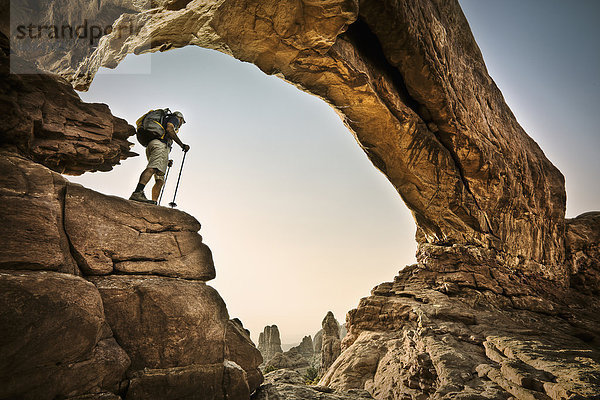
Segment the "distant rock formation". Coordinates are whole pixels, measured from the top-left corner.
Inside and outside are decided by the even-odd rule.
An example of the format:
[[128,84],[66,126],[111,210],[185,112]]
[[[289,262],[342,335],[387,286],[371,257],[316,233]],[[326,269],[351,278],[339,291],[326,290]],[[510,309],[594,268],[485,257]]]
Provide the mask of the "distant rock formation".
[[262,375],[258,368],[263,359],[239,321],[230,319],[224,302],[216,291],[205,283],[215,275],[211,253],[198,234],[201,225],[191,216],[181,211],[139,203],[101,194],[69,182],[60,175],[4,147],[0,152],[0,242],[0,398],[24,398],[47,399],[83,396],[136,399],[177,399],[203,392],[202,399],[247,398],[261,383]]
[[303,374],[307,373],[308,369],[315,366],[315,354],[312,340],[310,336],[305,336],[300,344],[283,353],[276,353],[271,359],[264,363],[263,368],[266,371],[282,369],[288,369],[295,370]]
[[338,322],[330,310],[322,321],[322,331],[323,329],[321,352],[321,356],[320,375],[324,374],[337,358],[341,352],[340,327]]
[[252,400],[268,400],[272,399],[299,400],[371,400],[374,398],[365,390],[357,389],[353,389],[346,391],[338,391],[327,387],[310,385],[306,384],[301,374],[296,371],[287,369],[282,369],[265,374],[265,382],[256,392],[252,397]]
[[312,339],[310,335],[304,337],[299,345],[291,348],[287,353],[295,353],[299,354],[305,358],[306,360],[311,361],[314,356],[314,350],[313,343]]
[[266,326],[263,331],[259,335],[259,340],[258,349],[261,353],[265,364],[274,357],[277,353],[283,353],[281,346],[281,340],[279,330],[276,324],[271,326]]

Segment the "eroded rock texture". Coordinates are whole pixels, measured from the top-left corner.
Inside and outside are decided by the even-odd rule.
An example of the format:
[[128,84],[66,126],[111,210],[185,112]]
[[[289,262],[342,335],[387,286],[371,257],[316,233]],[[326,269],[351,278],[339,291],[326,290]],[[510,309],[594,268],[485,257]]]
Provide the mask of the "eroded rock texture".
[[354,389],[346,391],[337,391],[333,389],[321,386],[307,385],[304,381],[303,377],[297,371],[286,369],[282,369],[265,374],[265,384],[260,387],[252,397],[253,400],[270,400],[268,399],[287,400],[367,400],[372,398],[366,390]]
[[59,398],[196,399],[247,399],[262,381],[260,353],[239,321],[230,319],[224,302],[216,291],[204,282],[215,277],[211,253],[198,234],[201,225],[192,217],[180,211],[138,203],[100,194],[68,182],[60,175],[9,149],[0,149],[0,199],[1,239],[0,259],[0,398],[49,399]]
[[283,353],[281,346],[281,342],[279,330],[276,324],[271,326],[265,326],[264,330],[259,335],[259,339],[258,348],[260,351],[265,362],[266,363],[278,353]]
[[381,284],[348,315],[349,334],[343,342],[344,351],[319,383],[336,389],[365,388],[377,399],[395,398],[400,399],[509,399],[596,399],[600,390],[600,300],[596,297],[585,296],[577,290],[558,286],[551,280],[535,279],[503,266],[492,252],[476,248],[423,245],[419,253],[419,264],[407,267],[391,282]]
[[330,310],[326,315],[322,322],[322,332],[321,356],[320,375],[324,374],[337,358],[340,354],[341,350],[340,326],[333,313]]
[[277,352],[260,367],[265,371],[270,371],[282,369],[289,369],[298,372],[302,375],[306,375],[309,368],[318,368],[316,355],[313,348],[313,343],[310,336],[305,336],[299,345],[291,348],[287,351],[281,353]]
[[[121,160],[136,154],[129,150],[134,145],[126,139],[136,132],[125,120],[112,115],[107,105],[86,103],[82,102],[69,83],[64,79],[54,75],[35,73],[20,75],[8,73],[8,45],[6,36],[0,33],[0,105],[2,109],[4,122],[0,128],[0,145],[14,145],[19,152],[57,172],[78,175],[86,171],[108,171]],[[25,66],[29,63],[12,54],[10,61],[14,68],[16,64]]]
[[[513,267],[566,283],[568,275],[564,265],[564,219],[565,197],[563,177],[518,124],[486,70],[482,57],[456,0],[441,2],[434,0],[335,0],[324,2],[294,0],[288,1],[237,0],[189,1],[162,0],[153,3],[151,10],[143,10],[134,1],[105,1],[96,12],[97,17],[114,21],[112,33],[105,36],[94,46],[54,52],[45,58],[28,56],[42,69],[64,75],[76,88],[86,88],[100,66],[114,67],[128,53],[164,50],[192,44],[218,50],[255,64],[268,74],[276,74],[301,88],[322,98],[335,108],[374,164],[387,176],[416,218],[419,242],[467,244],[498,249]],[[69,7],[50,5],[58,15],[94,17],[92,8],[72,1]]]

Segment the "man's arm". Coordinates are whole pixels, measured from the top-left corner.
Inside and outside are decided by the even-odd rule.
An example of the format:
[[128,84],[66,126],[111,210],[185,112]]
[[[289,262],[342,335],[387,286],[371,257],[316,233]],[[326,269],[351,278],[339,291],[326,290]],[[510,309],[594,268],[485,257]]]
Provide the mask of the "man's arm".
[[175,133],[174,125],[171,123],[167,123],[167,125],[166,129],[168,137],[177,143],[183,150],[187,152],[189,150],[190,146],[183,143],[179,138],[176,132]]

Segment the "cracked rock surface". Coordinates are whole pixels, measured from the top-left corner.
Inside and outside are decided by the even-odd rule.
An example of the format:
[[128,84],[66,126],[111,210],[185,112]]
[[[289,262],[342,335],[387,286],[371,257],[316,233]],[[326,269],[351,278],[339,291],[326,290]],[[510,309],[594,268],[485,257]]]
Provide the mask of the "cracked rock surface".
[[230,320],[224,301],[216,291],[205,283],[215,275],[210,251],[198,233],[201,225],[192,216],[177,210],[137,203],[101,194],[69,182],[60,175],[16,152],[14,148],[2,148],[0,152],[0,202],[0,239],[3,245],[0,250],[0,398],[49,399],[59,398],[154,399],[246,399],[263,382],[259,366],[263,359],[239,320]]
[[525,275],[499,264],[493,253],[476,248],[446,247],[426,245],[420,247],[418,264],[404,268],[393,282],[384,283],[374,288],[370,297],[362,299],[358,307],[348,314],[349,335],[343,341],[343,352],[319,383],[340,390],[355,388],[367,389],[377,399],[510,399],[598,399],[600,391],[600,303],[597,297],[589,297],[572,288],[561,288],[551,281],[538,279],[535,283]]

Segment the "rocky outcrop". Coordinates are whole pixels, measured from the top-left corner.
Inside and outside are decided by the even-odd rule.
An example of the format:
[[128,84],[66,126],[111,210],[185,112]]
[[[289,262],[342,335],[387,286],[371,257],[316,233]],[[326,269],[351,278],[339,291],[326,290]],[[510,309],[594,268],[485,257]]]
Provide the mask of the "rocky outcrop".
[[319,383],[338,389],[365,388],[376,398],[418,399],[423,398],[450,399],[460,398],[499,399],[559,399],[576,398],[595,399],[600,391],[600,302],[598,297],[585,296],[579,291],[563,287],[550,280],[534,279],[504,266],[494,252],[478,248],[450,247],[423,245],[419,251],[418,264],[407,267],[391,282],[379,285],[348,316],[349,334],[343,342],[344,350]]
[[[106,2],[98,9],[74,2],[67,6],[51,5],[38,16],[43,25],[48,15],[83,16],[112,24],[112,32],[86,51],[74,44],[41,57],[39,53],[16,49],[16,54],[38,64],[38,68],[64,75],[76,88],[86,88],[100,66],[114,67],[129,53],[166,50],[191,44],[215,49],[256,65],[268,74],[276,74],[302,89],[321,97],[335,108],[375,166],[385,174],[413,213],[418,227],[417,238],[420,243],[473,245],[497,250],[511,267],[535,276],[541,275],[565,284],[569,277],[564,262],[564,226],[565,194],[563,177],[519,125],[487,71],[457,0],[442,2],[431,0],[336,0],[328,2],[297,1],[219,0],[204,2],[185,2],[166,0],[153,3],[153,9],[142,9],[133,1]],[[36,18],[34,9],[26,17]]]
[[283,353],[277,352],[262,366],[265,371],[270,371],[282,369],[287,369],[294,370],[302,374],[306,374],[309,368],[314,368],[315,364],[315,354],[313,348],[313,343],[310,336],[305,336],[300,344]]
[[320,375],[324,374],[337,358],[340,354],[341,350],[341,343],[339,331],[341,327],[331,311],[329,311],[322,322],[322,329],[323,333],[322,337],[321,356]]
[[[65,228],[68,233],[74,256],[84,273],[88,275],[104,275],[113,273],[132,274],[150,274],[205,281],[215,278],[215,272],[211,253],[198,234],[201,225],[190,215],[183,213],[173,215],[169,209],[164,207],[152,207],[133,214],[130,202],[123,202],[120,198],[94,195],[94,191],[75,185],[69,185],[66,192],[65,207]],[[89,218],[79,218],[83,214],[88,214]]]
[[259,388],[252,398],[254,400],[282,399],[289,400],[367,400],[372,398],[367,391],[352,389],[348,391],[336,391],[330,388],[319,386],[310,386],[305,383],[303,378],[297,371],[286,369],[281,369],[269,373],[265,375],[265,384]]
[[600,295],[600,212],[587,212],[575,218],[566,220],[566,245],[568,257],[567,261],[570,266],[570,286],[580,292],[596,296]]
[[168,399],[247,399],[263,380],[259,368],[262,358],[239,321],[230,319],[224,302],[216,291],[204,282],[215,276],[212,256],[197,232],[201,226],[194,218],[180,211],[138,203],[100,194],[68,182],[61,176],[19,154],[2,148],[0,152],[0,195],[2,203],[0,237],[4,245],[0,252],[0,398],[87,398]]
[[302,356],[306,359],[310,361],[314,356],[314,350],[313,343],[312,339],[310,335],[304,337],[299,345],[291,348],[287,353],[296,353]]
[[[60,173],[79,175],[86,171],[108,171],[121,160],[137,154],[130,151],[133,144],[126,139],[136,132],[125,120],[112,115],[107,105],[84,103],[66,80],[57,76],[41,73],[33,73],[22,75],[13,74],[8,72],[8,45],[6,36],[0,34],[0,104],[3,110],[4,122],[0,128],[0,145],[12,145],[22,154]],[[10,58],[11,67],[16,68],[29,64],[13,54]]]
[[258,348],[262,355],[264,362],[266,363],[278,353],[283,353],[281,346],[281,342],[279,330],[276,324],[271,326],[266,326],[263,331],[263,332],[259,334],[259,341]]

